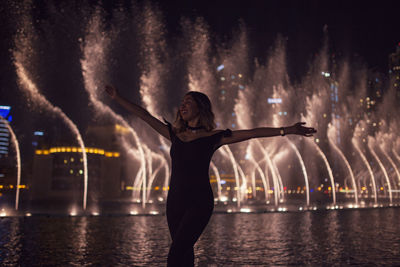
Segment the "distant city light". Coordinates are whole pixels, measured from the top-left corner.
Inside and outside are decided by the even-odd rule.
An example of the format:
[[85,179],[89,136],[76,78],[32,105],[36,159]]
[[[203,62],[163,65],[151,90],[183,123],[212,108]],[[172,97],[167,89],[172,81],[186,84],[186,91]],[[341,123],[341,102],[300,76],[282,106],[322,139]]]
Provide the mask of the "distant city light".
[[321,72],[321,75],[326,77],[330,77],[330,73],[326,72]]
[[245,213],[247,213],[251,212],[251,209],[247,208],[242,208],[241,207],[240,212]]
[[277,104],[282,103],[282,99],[280,98],[268,98],[268,103],[271,104]]
[[229,197],[224,196],[221,196],[219,200],[223,202],[230,200],[227,198]]
[[[35,150],[35,154],[38,155],[48,155],[54,153],[77,153],[75,152],[81,153],[82,151],[83,150],[79,147],[53,147],[49,149],[41,149]],[[103,155],[106,157],[120,157],[120,153],[118,152],[110,152],[103,150],[105,149],[94,148],[90,148],[86,147],[85,149],[86,153]]]
[[217,71],[222,71],[220,70],[224,69],[224,65],[222,64],[217,67]]
[[11,121],[11,119],[6,117],[9,115],[11,107],[10,106],[0,105],[0,116],[7,119],[9,121]]
[[40,131],[35,131],[34,134],[36,136],[43,136],[44,134],[44,132]]
[[7,215],[6,211],[3,209],[2,209],[0,213],[0,217],[6,217]]

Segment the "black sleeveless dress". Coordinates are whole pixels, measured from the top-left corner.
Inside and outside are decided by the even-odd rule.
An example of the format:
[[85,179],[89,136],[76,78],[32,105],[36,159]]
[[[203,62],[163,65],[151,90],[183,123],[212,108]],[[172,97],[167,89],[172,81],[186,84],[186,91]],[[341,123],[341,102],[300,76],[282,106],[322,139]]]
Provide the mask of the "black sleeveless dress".
[[172,164],[172,170],[167,201],[167,210],[166,210],[168,225],[171,234],[172,242],[168,257],[168,266],[194,266],[194,255],[193,246],[206,226],[211,216],[214,205],[214,199],[212,189],[209,180],[209,166],[213,153],[221,146],[220,142],[222,137],[232,135],[229,129],[218,132],[210,136],[201,137],[194,140],[185,142],[178,138],[173,131],[170,123],[166,122],[169,128],[170,138],[172,143],[170,153]]

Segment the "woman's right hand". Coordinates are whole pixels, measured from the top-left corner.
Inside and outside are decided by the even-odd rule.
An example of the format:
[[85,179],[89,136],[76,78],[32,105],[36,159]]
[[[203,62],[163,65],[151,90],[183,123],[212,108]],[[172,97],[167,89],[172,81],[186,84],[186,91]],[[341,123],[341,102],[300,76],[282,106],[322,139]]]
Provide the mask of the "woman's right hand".
[[117,89],[114,86],[110,85],[106,85],[105,88],[106,93],[113,99],[118,95]]

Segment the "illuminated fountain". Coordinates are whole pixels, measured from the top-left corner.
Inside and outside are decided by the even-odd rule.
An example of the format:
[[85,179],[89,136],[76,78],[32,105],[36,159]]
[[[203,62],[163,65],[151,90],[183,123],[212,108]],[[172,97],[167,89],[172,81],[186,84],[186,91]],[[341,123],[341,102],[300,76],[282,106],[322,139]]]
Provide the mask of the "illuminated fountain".
[[[334,149],[338,154],[343,161],[349,173],[351,180],[353,188],[352,192],[354,193],[354,198],[356,207],[358,207],[358,192],[355,179],[352,168],[351,167],[348,160],[340,149],[335,143],[333,140],[333,137],[329,136],[328,137],[329,141],[332,146]],[[333,127],[332,127],[331,126],[328,130],[328,135],[334,131],[332,131]]]
[[32,42],[34,34],[35,34],[29,17],[24,17],[21,18],[22,29],[17,35],[15,39],[15,47],[13,53],[15,68],[21,90],[25,93],[26,97],[40,108],[58,116],[62,119],[74,134],[79,145],[80,146],[83,160],[84,188],[82,204],[83,210],[86,210],[87,200],[88,174],[86,149],[81,135],[76,125],[72,121],[60,108],[53,105],[47,100],[45,96],[40,93],[36,85],[31,78],[27,70],[26,65],[32,64]]
[[389,194],[389,199],[391,205],[393,200],[392,193],[392,186],[388,174],[384,165],[379,157],[376,153],[373,146],[374,140],[372,137],[369,137],[368,140],[368,146],[372,155],[378,163],[384,175],[384,176],[386,183],[388,189],[387,190]]
[[11,136],[11,142],[13,143],[15,150],[17,173],[16,192],[15,201],[15,210],[17,211],[19,207],[19,202],[21,179],[21,160],[19,144],[15,134],[7,120],[0,116],[0,121],[2,121],[6,126]]
[[[146,164],[146,156],[144,150],[146,148],[138,136],[136,132],[121,116],[117,114],[99,100],[99,92],[104,86],[104,82],[101,78],[106,72],[105,65],[106,67],[105,54],[110,41],[102,32],[100,22],[101,18],[99,12],[96,12],[92,19],[89,23],[83,47],[82,48],[84,56],[81,62],[84,80],[85,82],[85,88],[89,94],[91,102],[95,108],[97,113],[111,115],[113,119],[121,123],[124,127],[128,128],[134,138],[137,148],[133,151],[129,144],[125,143],[124,146],[131,155],[138,155],[141,165],[140,169],[134,180],[134,184],[133,188],[142,187],[142,197],[141,201],[143,209],[145,207],[147,199],[147,178],[154,176],[151,172],[147,175],[149,169]],[[133,199],[139,199],[139,197],[134,194],[138,192],[133,190]]]
[[[134,215],[144,213],[155,215],[163,211],[168,189],[169,175],[169,142],[136,119],[120,115],[110,107],[102,89],[106,83],[115,84],[123,95],[134,95],[150,113],[160,119],[165,117],[172,122],[181,97],[188,89],[205,92],[212,100],[218,128],[242,129],[266,126],[277,127],[290,125],[298,121],[305,121],[319,131],[313,138],[293,136],[258,139],[222,147],[215,154],[210,165],[210,174],[215,197],[216,211],[231,212],[244,212],[328,209],[387,206],[398,205],[400,183],[399,137],[390,133],[399,128],[395,119],[386,125],[380,123],[383,112],[381,108],[369,109],[371,105],[380,106],[377,100],[373,104],[368,96],[365,73],[354,78],[348,63],[343,63],[340,72],[330,67],[329,51],[326,44],[315,58],[308,73],[301,82],[295,85],[291,83],[286,67],[285,41],[280,37],[269,51],[264,64],[253,62],[249,55],[246,27],[241,25],[231,43],[222,45],[211,45],[212,37],[204,20],[199,18],[194,21],[182,19],[182,33],[177,46],[169,43],[160,11],[147,2],[130,15],[119,9],[113,11],[113,19],[107,20],[105,11],[98,7],[90,7],[83,22],[81,37],[76,40],[79,52],[72,60],[80,63],[82,90],[86,96],[96,122],[114,125],[127,130],[127,134],[116,137],[122,156],[117,159],[130,168],[122,177],[119,196],[114,196],[109,202],[128,203],[129,208],[120,212]],[[31,58],[35,53],[35,30],[27,13],[23,16],[20,33],[15,36],[14,62],[19,84],[26,97],[40,108],[58,115],[70,128],[79,144],[84,166],[84,185],[83,211],[89,205],[94,216],[102,213],[101,204],[88,203],[88,188],[91,184],[84,141],[77,126],[68,117],[68,113],[50,102],[33,81],[36,61]],[[384,94],[385,107],[397,108]],[[71,217],[80,213],[76,206],[71,212]],[[113,69],[124,69],[128,78]],[[175,55],[170,51],[179,48]],[[18,210],[18,189],[16,207]],[[353,84],[350,80],[360,81]],[[130,40],[127,32],[133,36]],[[182,59],[178,54],[186,55]]]
[[376,206],[377,204],[377,190],[376,186],[375,177],[370,165],[366,157],[359,147],[356,140],[354,138],[353,140],[353,144],[357,152],[358,152],[370,175],[371,181],[373,185],[372,188],[374,195],[374,202]]

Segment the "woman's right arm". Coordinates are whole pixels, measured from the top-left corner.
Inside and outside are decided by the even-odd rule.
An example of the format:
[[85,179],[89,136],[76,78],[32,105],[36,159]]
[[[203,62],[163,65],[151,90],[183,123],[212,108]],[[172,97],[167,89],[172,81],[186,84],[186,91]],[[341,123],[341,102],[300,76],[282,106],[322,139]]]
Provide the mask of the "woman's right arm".
[[149,125],[161,135],[170,140],[169,129],[168,131],[168,126],[150,114],[147,110],[136,104],[132,103],[123,97],[119,95],[119,94],[115,87],[106,84],[105,89],[109,96],[117,102],[128,111],[137,116],[144,121]]

